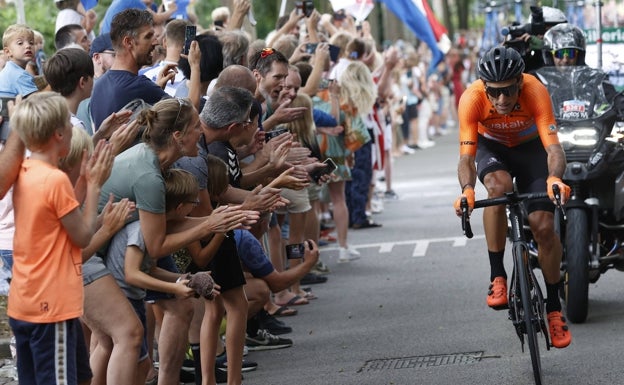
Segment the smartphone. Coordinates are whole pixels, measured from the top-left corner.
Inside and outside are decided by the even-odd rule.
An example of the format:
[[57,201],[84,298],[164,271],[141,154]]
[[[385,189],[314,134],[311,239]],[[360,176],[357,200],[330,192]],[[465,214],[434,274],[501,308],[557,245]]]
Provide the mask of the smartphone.
[[335,63],[338,62],[340,50],[340,47],[330,44],[329,45],[330,60]]
[[286,245],[286,258],[289,259],[300,259],[304,257],[305,250],[305,246],[303,242],[298,244],[292,244]]
[[314,10],[314,6],[313,1],[307,0],[309,1],[298,1],[294,4],[297,10],[297,14],[302,15],[302,13],[306,17],[310,17],[310,16]]
[[325,167],[316,169],[315,171],[311,173],[311,178],[317,183],[319,182],[320,178],[324,175],[328,175],[332,173],[337,169],[337,165],[335,163],[331,158],[327,158],[323,163],[325,164]]
[[7,139],[9,135],[10,130],[9,125],[9,120],[8,101],[15,101],[15,97],[0,97],[0,115],[2,118],[2,122],[0,125],[0,142],[4,143]]
[[183,50],[183,54],[188,55],[190,48],[191,42],[195,40],[196,38],[197,31],[197,27],[194,25],[187,25],[185,31],[185,42]]
[[269,142],[271,139],[276,137],[284,133],[289,132],[288,128],[278,128],[276,129],[265,133],[265,142]]
[[307,43],[306,46],[306,53],[310,54],[314,54],[318,45],[318,43]]

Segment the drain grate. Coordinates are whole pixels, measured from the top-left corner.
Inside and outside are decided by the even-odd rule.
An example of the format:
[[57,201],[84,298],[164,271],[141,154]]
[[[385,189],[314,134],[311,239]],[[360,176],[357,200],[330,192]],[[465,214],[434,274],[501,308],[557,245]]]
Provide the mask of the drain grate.
[[480,362],[483,357],[484,351],[477,352],[455,353],[448,354],[434,355],[418,356],[394,358],[367,360],[363,367],[358,370],[358,373],[365,372],[404,369],[416,369],[441,366],[474,364],[472,363]]

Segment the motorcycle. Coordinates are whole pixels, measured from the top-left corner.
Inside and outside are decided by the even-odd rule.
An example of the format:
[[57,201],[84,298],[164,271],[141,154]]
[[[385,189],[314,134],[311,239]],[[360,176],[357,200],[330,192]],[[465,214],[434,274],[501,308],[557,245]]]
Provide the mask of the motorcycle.
[[614,129],[619,113],[605,95],[603,86],[606,76],[602,71],[583,66],[575,67],[544,67],[536,71],[536,75],[549,90],[559,131],[559,138],[566,156],[567,163],[563,181],[571,187],[571,196],[565,207],[565,222],[560,215],[555,218],[564,249],[562,266],[563,282],[562,297],[565,301],[567,317],[572,323],[582,323],[587,319],[588,309],[589,284],[597,281],[611,267],[624,272],[624,140],[622,134]]

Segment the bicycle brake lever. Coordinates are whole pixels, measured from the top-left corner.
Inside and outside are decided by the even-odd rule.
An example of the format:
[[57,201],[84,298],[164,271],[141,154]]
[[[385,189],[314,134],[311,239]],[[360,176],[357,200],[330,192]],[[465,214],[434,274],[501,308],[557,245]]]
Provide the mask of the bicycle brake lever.
[[467,199],[464,196],[461,200],[460,206],[462,211],[462,229],[463,231],[465,236],[470,239],[473,238],[473,234],[470,223],[468,210],[469,210]]
[[555,200],[556,207],[561,211],[563,221],[566,221],[567,219],[566,215],[565,210],[561,202],[561,195],[559,186],[555,183],[552,187]]

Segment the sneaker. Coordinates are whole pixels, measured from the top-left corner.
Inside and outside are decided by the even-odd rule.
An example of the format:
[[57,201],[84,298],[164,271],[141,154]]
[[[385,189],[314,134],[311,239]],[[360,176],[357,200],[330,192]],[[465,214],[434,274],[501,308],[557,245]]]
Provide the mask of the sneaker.
[[507,289],[507,283],[505,278],[501,277],[496,277],[491,283],[488,288],[487,305],[495,310],[499,310],[503,309],[508,308]]
[[[217,371],[227,372],[227,357],[225,352],[220,355],[216,357],[216,361],[215,362]],[[243,359],[242,366],[242,372],[248,372],[256,370],[258,366],[257,362],[250,361]]]
[[550,337],[552,346],[556,348],[564,348],[568,346],[571,342],[571,333],[569,332],[565,317],[563,317],[561,311],[548,312],[547,316],[549,328]]
[[409,146],[405,145],[404,144],[401,148],[401,152],[406,155],[414,154],[415,153],[415,149]]
[[316,264],[312,270],[314,272],[318,274],[327,274],[331,272],[329,267],[323,262],[319,260]]
[[387,200],[398,200],[399,198],[399,197],[393,190],[389,190],[384,192],[384,199]]
[[319,284],[327,282],[328,278],[325,276],[320,275],[315,273],[309,272],[300,280],[300,284],[302,285]]
[[435,146],[435,142],[429,140],[425,141],[419,142],[419,147],[423,149],[431,148],[431,147]]
[[247,336],[246,339],[246,345],[250,351],[254,351],[269,350],[287,348],[293,346],[293,341],[289,339],[276,336],[263,329],[259,329],[257,335],[253,337]]
[[360,258],[360,253],[353,249],[344,248],[340,248],[339,251],[339,255],[338,262],[341,263],[347,263],[356,260]]
[[292,332],[292,328],[288,326],[282,321],[271,315],[267,312],[265,310],[261,310],[257,315],[260,329],[265,329],[270,333],[274,335],[280,335],[290,333]]

